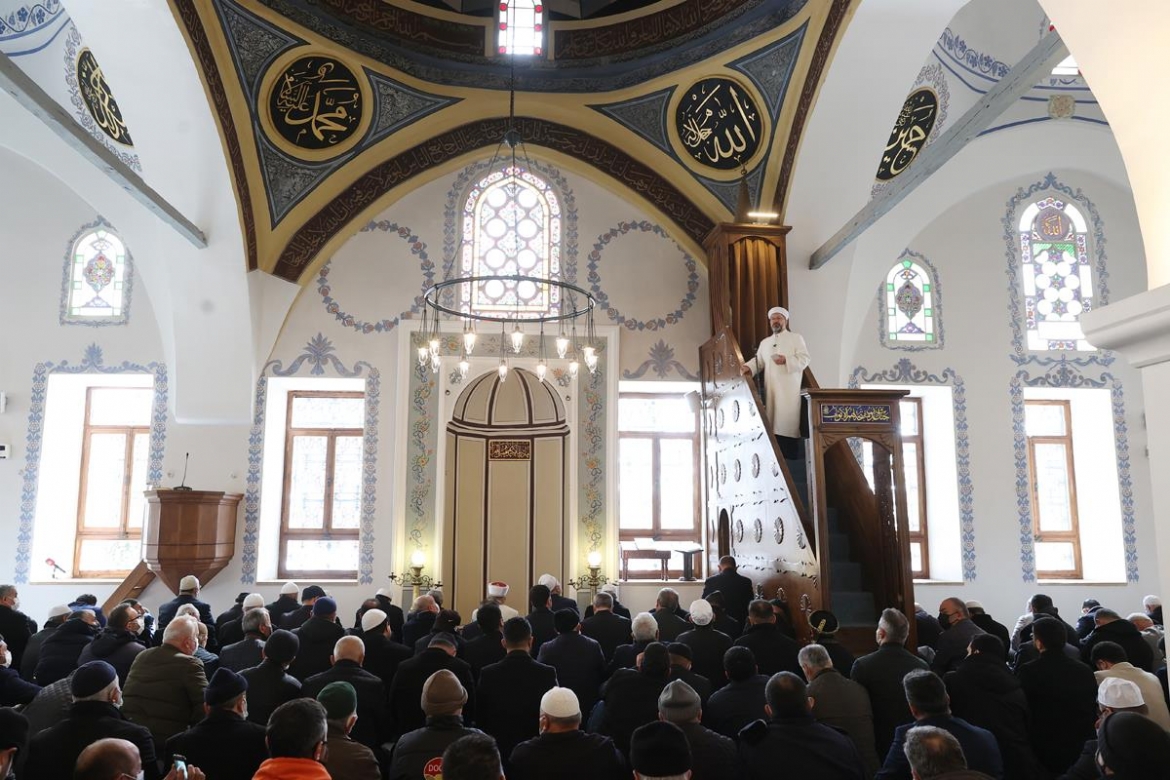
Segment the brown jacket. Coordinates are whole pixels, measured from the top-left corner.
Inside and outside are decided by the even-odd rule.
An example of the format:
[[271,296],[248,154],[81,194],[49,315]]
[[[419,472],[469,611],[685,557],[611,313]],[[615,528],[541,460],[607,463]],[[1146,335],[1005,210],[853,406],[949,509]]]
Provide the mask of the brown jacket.
[[164,644],[139,653],[131,666],[123,692],[123,711],[126,717],[150,730],[156,745],[165,745],[167,739],[185,730],[203,719],[203,693],[207,683],[202,663],[194,657],[183,653],[171,645]]
[[372,751],[366,746],[351,739],[345,732],[344,725],[335,721],[328,721],[327,754],[324,764],[331,777],[348,780],[380,780],[381,776],[379,765]]

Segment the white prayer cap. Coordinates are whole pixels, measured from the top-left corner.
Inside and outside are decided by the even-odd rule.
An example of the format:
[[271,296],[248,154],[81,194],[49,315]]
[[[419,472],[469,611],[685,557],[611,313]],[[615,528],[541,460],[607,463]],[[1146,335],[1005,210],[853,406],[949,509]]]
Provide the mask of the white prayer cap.
[[545,586],[552,590],[560,584],[556,577],[549,573],[541,575],[537,583]]
[[506,597],[510,589],[506,583],[499,581],[493,581],[488,583],[487,588],[487,595],[493,597]]
[[600,591],[607,593],[611,595],[616,599],[618,591],[616,585],[612,583],[606,583],[599,588]]
[[284,583],[280,591],[280,595],[295,595],[299,594],[300,590],[299,586],[294,581],[289,581]]
[[965,602],[965,606],[969,609],[967,610],[978,609],[983,610],[984,608],[980,601],[974,600],[970,600]]
[[1143,598],[1143,607],[1148,608],[1156,608],[1162,606],[1162,601],[1157,595],[1148,595]]
[[242,606],[244,611],[256,608],[263,607],[265,604],[263,596],[258,593],[250,593],[244,600]]
[[1140,689],[1134,682],[1116,677],[1107,677],[1100,683],[1097,700],[1100,704],[1111,709],[1121,709],[1141,706],[1145,703]]
[[577,696],[571,689],[563,687],[555,687],[548,690],[542,697],[540,704],[540,712],[550,717],[559,718],[569,718],[580,716],[581,712]]
[[786,320],[790,319],[790,315],[789,310],[783,307],[777,306],[770,309],[767,314],[769,321],[774,314],[779,314],[784,316]]
[[193,575],[187,575],[180,579],[180,592],[191,591],[199,589],[201,586],[199,579]]
[[60,605],[50,608],[48,614],[48,618],[51,619],[62,616],[71,614],[73,610],[65,605]]
[[699,599],[692,602],[689,607],[689,611],[692,621],[695,625],[704,626],[710,624],[714,617],[712,608],[708,601],[704,599]]
[[387,617],[386,613],[382,610],[375,608],[366,611],[363,615],[361,620],[361,624],[363,632],[369,631],[386,621]]
[[381,587],[383,588],[378,588],[375,595],[384,597],[392,600],[392,592],[390,588]]

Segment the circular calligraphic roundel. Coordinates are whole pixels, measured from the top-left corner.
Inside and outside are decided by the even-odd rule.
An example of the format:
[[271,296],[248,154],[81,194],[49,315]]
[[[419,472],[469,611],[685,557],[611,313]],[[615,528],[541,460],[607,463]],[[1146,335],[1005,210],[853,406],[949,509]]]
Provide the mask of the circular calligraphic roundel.
[[127,147],[133,144],[120,110],[103,75],[102,71],[90,49],[84,47],[79,53],[76,66],[78,87],[82,99],[88,111],[99,128],[114,141]]
[[932,88],[923,86],[914,91],[907,97],[896,121],[882,155],[876,177],[880,181],[892,180],[908,167],[925,145],[938,117],[939,101],[937,93]]
[[301,159],[320,160],[332,158],[354,147],[366,133],[373,113],[368,84],[360,68],[350,66],[333,55],[298,48],[277,59],[264,75],[259,94],[257,110],[267,137],[281,150]]
[[671,101],[670,127],[676,151],[689,166],[702,173],[727,172],[727,176],[715,178],[737,178],[742,167],[751,168],[756,159],[768,146],[769,118],[764,104],[753,90],[737,80],[723,76],[711,76],[695,82],[685,89],[677,90]]

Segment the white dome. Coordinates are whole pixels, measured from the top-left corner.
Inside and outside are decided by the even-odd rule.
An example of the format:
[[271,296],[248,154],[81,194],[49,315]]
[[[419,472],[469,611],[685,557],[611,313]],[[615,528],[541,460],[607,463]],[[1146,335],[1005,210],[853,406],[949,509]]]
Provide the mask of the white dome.
[[525,369],[515,368],[508,372],[507,379],[502,382],[497,372],[489,372],[473,379],[456,400],[450,427],[475,430],[490,429],[494,432],[504,429],[541,429],[541,433],[553,429],[566,428],[564,406],[556,390]]

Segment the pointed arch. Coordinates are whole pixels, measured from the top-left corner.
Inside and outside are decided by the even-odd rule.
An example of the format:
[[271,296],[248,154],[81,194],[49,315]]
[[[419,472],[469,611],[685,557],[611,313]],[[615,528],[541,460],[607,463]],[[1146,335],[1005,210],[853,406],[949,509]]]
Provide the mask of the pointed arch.
[[890,268],[878,291],[878,325],[880,341],[884,347],[895,350],[916,351],[943,347],[944,337],[941,315],[941,289],[937,269],[926,257],[907,248]]

